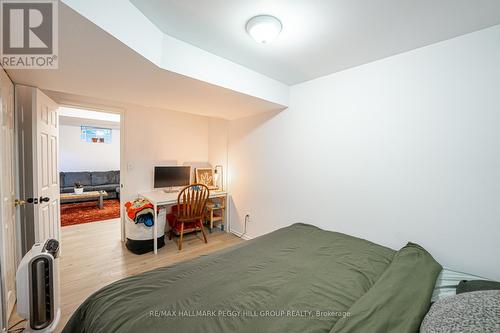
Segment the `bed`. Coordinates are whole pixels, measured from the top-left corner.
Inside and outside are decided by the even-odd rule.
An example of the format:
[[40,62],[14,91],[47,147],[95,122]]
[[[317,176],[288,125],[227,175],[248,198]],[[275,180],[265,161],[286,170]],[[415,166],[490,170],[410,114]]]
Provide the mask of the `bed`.
[[322,230],[314,226],[303,224],[294,224],[223,251],[203,256],[193,260],[147,272],[118,281],[103,288],[92,295],[77,309],[63,330],[64,333],[161,332],[382,332],[417,332],[421,321],[428,310],[433,289],[441,267],[426,250],[416,244],[410,243],[398,251],[361,239],[339,233]]

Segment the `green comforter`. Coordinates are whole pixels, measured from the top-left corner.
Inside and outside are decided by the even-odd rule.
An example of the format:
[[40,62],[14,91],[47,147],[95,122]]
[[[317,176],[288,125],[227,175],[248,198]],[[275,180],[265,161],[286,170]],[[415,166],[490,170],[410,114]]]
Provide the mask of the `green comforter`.
[[162,332],[302,332],[350,332],[391,333],[417,332],[420,322],[428,309],[434,284],[441,267],[423,248],[411,243],[398,251],[340,233],[324,231],[311,225],[295,224],[224,251],[203,256],[193,260],[147,272],[121,280],[105,287],[88,298],[77,310],[64,328],[63,333]]

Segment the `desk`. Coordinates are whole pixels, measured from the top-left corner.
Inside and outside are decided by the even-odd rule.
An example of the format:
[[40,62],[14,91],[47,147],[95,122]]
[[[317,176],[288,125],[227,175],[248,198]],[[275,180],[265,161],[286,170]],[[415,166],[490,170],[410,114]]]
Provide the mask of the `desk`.
[[[148,200],[153,204],[154,208],[154,218],[153,231],[154,253],[157,254],[157,224],[158,206],[173,205],[177,204],[178,196],[180,192],[166,192],[162,190],[155,190],[149,192],[139,193],[139,197],[140,196]],[[211,190],[210,193],[209,198],[218,198],[227,197],[227,192],[223,191]]]

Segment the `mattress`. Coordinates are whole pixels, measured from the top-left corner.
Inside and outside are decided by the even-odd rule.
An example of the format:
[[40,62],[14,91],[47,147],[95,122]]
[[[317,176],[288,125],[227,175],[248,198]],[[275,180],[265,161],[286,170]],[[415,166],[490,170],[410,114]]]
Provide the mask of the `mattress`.
[[90,296],[77,310],[64,328],[63,333],[126,332],[356,332],[417,332],[421,321],[428,309],[435,282],[442,267],[422,247],[411,243],[398,251],[361,239],[339,233],[327,231],[305,224],[294,224],[226,250],[175,265],[157,269],[124,279],[107,286]]

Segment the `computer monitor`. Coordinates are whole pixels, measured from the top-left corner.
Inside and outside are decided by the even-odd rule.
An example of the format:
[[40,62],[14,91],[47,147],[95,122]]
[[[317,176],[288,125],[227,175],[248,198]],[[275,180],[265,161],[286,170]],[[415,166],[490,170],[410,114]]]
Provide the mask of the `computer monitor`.
[[155,166],[154,171],[154,188],[165,188],[180,187],[190,185],[191,175],[191,166]]

